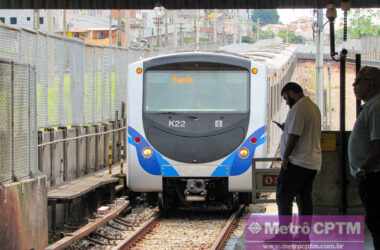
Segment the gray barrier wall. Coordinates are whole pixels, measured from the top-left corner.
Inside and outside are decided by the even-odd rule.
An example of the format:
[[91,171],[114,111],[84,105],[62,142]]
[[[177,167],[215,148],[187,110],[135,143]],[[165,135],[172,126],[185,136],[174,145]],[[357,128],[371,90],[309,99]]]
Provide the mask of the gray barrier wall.
[[29,65],[16,63],[0,59],[0,137],[1,141],[0,154],[0,183],[11,183],[9,182],[24,180],[37,174],[37,145],[36,110],[35,69]]

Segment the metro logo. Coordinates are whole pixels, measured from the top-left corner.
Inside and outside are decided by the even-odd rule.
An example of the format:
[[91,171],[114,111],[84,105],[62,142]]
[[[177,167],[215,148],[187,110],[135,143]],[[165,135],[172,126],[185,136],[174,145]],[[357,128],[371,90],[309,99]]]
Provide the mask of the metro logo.
[[171,80],[176,83],[179,84],[192,84],[193,82],[193,81],[192,77],[179,77],[174,74],[173,76],[172,74]]

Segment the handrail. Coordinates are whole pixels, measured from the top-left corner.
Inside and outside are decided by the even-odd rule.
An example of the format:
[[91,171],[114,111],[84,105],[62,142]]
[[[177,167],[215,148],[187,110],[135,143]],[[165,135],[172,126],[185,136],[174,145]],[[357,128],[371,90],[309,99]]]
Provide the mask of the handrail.
[[46,146],[63,142],[71,141],[76,140],[93,136],[101,135],[105,135],[111,133],[119,131],[124,130],[128,127],[125,126],[120,128],[110,130],[103,132],[101,132],[89,134],[79,136],[56,140],[44,143],[38,144],[39,149],[41,147],[42,147]]
[[280,157],[269,157],[267,158],[264,157],[260,158],[253,158],[253,160],[251,161],[256,162],[271,162],[269,161],[273,162],[282,161]]

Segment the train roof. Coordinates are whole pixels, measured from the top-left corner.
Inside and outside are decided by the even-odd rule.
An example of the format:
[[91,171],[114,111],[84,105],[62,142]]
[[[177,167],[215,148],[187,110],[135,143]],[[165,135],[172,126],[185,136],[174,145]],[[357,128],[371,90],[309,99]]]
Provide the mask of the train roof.
[[267,66],[269,72],[275,70],[280,69],[283,65],[287,63],[295,53],[297,49],[298,45],[291,45],[283,43],[277,39],[269,39],[265,40],[262,40],[257,43],[253,44],[234,44],[222,47],[217,51],[187,51],[175,52],[167,54],[154,56],[142,59],[137,62],[146,62],[152,60],[162,59],[175,56],[194,55],[202,55],[221,56],[232,57],[241,60],[246,60],[253,61],[259,64],[263,64]]
[[179,52],[175,52],[162,55],[159,55],[145,58],[138,61],[138,62],[142,62],[151,61],[149,60],[164,58],[176,56],[191,55],[202,55],[221,56],[232,57],[241,60],[250,61],[249,57],[242,54],[236,53],[229,51],[183,51]]
[[264,40],[254,44],[235,44],[226,46],[221,49],[227,51],[231,51],[234,53],[239,54],[252,60],[263,63],[267,66],[269,70],[275,70],[282,67],[284,64],[288,62],[290,58],[294,55],[298,46],[294,45],[285,44],[276,39],[270,39]]

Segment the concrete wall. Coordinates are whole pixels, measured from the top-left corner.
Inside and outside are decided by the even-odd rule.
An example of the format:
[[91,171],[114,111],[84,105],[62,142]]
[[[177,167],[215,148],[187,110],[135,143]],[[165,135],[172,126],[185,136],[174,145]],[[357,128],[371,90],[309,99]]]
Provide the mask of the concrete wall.
[[0,243],[1,249],[12,250],[37,249],[44,249],[48,243],[47,195],[47,188],[46,177],[37,177],[37,178],[20,182],[16,182],[4,186],[0,186]]

